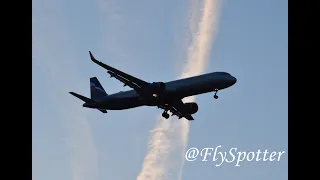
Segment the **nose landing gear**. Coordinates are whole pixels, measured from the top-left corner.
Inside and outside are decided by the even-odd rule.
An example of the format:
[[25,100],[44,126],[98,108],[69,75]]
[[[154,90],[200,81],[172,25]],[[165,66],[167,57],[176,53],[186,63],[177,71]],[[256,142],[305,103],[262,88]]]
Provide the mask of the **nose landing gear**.
[[217,99],[218,99],[218,94],[217,96],[218,89],[215,90],[214,98]]

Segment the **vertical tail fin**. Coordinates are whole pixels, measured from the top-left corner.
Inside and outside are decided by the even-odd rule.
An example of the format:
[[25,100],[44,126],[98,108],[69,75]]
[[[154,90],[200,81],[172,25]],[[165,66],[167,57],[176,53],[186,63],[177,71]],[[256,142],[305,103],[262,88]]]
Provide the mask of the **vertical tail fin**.
[[90,77],[90,87],[91,99],[93,100],[97,100],[105,96],[107,96],[107,94],[96,77],[92,77],[91,79]]

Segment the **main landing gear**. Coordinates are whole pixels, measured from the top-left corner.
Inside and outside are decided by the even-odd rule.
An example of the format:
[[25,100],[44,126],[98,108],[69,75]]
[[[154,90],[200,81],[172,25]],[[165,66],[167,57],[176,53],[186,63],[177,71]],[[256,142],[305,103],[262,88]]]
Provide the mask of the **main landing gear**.
[[215,90],[214,98],[217,99],[218,99],[218,94],[217,96],[218,89]]
[[162,117],[165,117],[163,118],[168,119],[170,115],[166,112],[168,111],[166,110],[162,113]]

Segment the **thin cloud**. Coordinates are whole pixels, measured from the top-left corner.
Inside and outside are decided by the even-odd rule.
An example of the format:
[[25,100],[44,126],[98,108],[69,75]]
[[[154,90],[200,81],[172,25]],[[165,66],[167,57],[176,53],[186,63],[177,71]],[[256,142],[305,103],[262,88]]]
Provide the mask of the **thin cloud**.
[[[176,179],[175,173],[178,172],[178,179],[182,179],[182,169],[184,162],[184,153],[187,147],[189,130],[189,122],[184,119],[177,120],[172,118],[165,120],[159,117],[156,126],[155,130],[151,131],[148,152],[143,162],[142,169],[137,178],[139,180],[156,180],[172,178],[172,179]],[[200,1],[193,1],[191,4],[191,15],[189,27],[191,34],[191,43],[188,50],[187,63],[182,73],[180,78],[184,78],[197,75],[203,73],[206,67],[212,43],[213,36],[217,31],[217,25],[219,16],[220,4],[218,0],[204,0],[204,2]],[[195,97],[189,97],[182,100],[185,102],[191,102],[195,101]],[[179,153],[180,156],[178,160],[178,165],[176,164],[175,153]],[[203,5],[203,11],[199,12],[201,5]]]

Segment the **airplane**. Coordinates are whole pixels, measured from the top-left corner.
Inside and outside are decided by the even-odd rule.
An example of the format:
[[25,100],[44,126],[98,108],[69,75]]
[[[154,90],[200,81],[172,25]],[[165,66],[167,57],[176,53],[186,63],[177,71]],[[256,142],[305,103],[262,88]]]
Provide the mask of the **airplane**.
[[139,107],[142,106],[156,106],[164,110],[161,116],[166,119],[170,118],[169,111],[180,119],[183,117],[190,121],[195,119],[191,116],[198,111],[198,104],[194,102],[183,103],[182,99],[186,97],[212,92],[215,92],[214,98],[218,99],[217,91],[225,89],[233,85],[237,82],[237,79],[226,72],[214,72],[168,82],[154,82],[150,83],[128,74],[98,61],[92,54],[90,50],[89,52],[90,57],[93,62],[106,69],[111,78],[113,77],[121,82],[133,89],[134,90],[123,91],[113,94],[107,94],[106,92],[96,77],[90,77],[90,90],[91,98],[88,98],[73,92],[69,92],[69,93],[85,102],[82,107],[97,109],[103,113],[107,113],[107,110],[121,110]]

